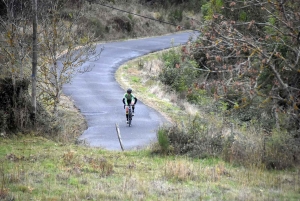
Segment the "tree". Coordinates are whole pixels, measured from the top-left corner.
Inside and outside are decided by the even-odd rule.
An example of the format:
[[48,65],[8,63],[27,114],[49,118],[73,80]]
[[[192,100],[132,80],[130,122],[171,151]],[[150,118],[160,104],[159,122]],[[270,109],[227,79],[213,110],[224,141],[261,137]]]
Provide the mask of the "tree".
[[33,50],[32,53],[32,112],[33,120],[35,120],[36,112],[36,83],[37,65],[37,50],[38,52],[37,43],[37,0],[32,0],[33,19],[33,32],[32,39],[33,37],[32,50]]
[[41,26],[40,31],[40,56],[38,74],[38,87],[41,91],[40,98],[52,105],[54,113],[56,113],[62,91],[63,84],[70,82],[73,76],[77,73],[82,73],[90,70],[92,66],[86,67],[81,67],[84,62],[98,58],[101,52],[101,50],[96,51],[96,47],[93,34],[89,33],[85,35],[80,35],[80,20],[84,20],[84,4],[78,4],[77,9],[67,13],[64,9],[64,5],[69,1],[64,1],[61,5],[61,1],[57,0],[53,0],[51,5],[44,12],[43,20],[40,23]]
[[13,80],[18,79],[22,79],[24,76],[24,64],[25,66],[27,61],[28,63],[30,46],[28,44],[29,35],[28,31],[30,27],[30,22],[29,24],[28,18],[30,18],[29,12],[30,4],[24,1],[6,0],[2,0],[2,5],[4,5],[6,9],[6,15],[1,16],[0,21],[1,30],[0,35],[1,41],[0,45],[2,50],[1,53],[2,62],[1,63],[1,69],[2,75],[7,75],[11,76]]
[[5,122],[10,122],[10,126],[23,128],[28,122],[27,113],[27,109],[24,102],[25,92],[28,86],[28,80],[29,69],[26,67],[30,58],[29,54],[30,50],[30,33],[29,31],[30,25],[29,21],[30,17],[31,4],[24,0],[20,1],[12,0],[1,0],[0,33],[0,74],[1,84],[7,88],[2,91],[2,100],[1,105],[6,107],[0,109],[7,115],[1,116],[1,119]]
[[[300,128],[300,62],[300,30],[298,29],[300,25],[300,2],[295,0],[288,1],[284,0],[249,0],[241,2],[222,0],[211,0],[209,3],[209,8],[205,17],[207,20],[201,30],[202,33],[194,47],[193,51],[195,56],[198,61],[202,71],[209,74],[208,79],[214,80],[207,85],[214,85],[214,89],[215,97],[223,99],[234,106],[238,110],[245,108],[255,107],[257,109],[256,113],[259,118],[266,117],[273,120],[278,128],[282,128],[291,129],[295,131]],[[264,112],[259,111],[263,108]],[[285,124],[289,121],[289,125]]]
[[[7,114],[13,118],[17,128],[21,128],[24,124],[24,117],[28,123],[30,105],[26,106],[27,102],[19,96],[25,96],[32,95],[32,105],[35,112],[35,92],[37,96],[37,101],[43,105],[51,103],[56,114],[62,91],[63,84],[69,82],[76,73],[88,71],[92,66],[85,68],[81,67],[83,63],[98,58],[102,50],[96,50],[95,39],[93,34],[88,31],[82,31],[81,24],[85,22],[85,12],[88,2],[84,1],[64,0],[39,0],[37,6],[38,14],[34,15],[35,6],[36,0],[1,0],[0,17],[0,84],[4,83],[3,87],[9,81],[12,86],[12,94],[6,94],[4,102],[9,103],[9,108],[0,106],[0,118],[5,119]],[[33,87],[32,94],[28,93],[28,82],[22,79],[31,80],[33,85],[37,80],[37,88]],[[35,24],[33,21],[37,17],[39,21],[39,25],[34,30]],[[36,30],[37,38],[33,35]],[[35,39],[38,39],[36,46],[35,43]],[[1,89],[1,94],[5,91]],[[39,47],[38,51],[34,48]]]

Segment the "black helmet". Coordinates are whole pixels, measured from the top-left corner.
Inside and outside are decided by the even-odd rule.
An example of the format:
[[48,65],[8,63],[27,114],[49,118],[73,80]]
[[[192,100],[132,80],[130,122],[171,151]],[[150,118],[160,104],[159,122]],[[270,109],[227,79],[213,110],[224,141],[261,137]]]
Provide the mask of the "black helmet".
[[127,89],[127,93],[130,93],[128,94],[132,93],[132,89],[128,88],[130,89]]

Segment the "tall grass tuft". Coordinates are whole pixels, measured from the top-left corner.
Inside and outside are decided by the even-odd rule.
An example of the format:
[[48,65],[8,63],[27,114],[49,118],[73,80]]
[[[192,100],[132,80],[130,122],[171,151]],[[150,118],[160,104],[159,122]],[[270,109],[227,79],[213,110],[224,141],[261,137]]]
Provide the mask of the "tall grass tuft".
[[166,163],[165,172],[165,174],[167,178],[172,180],[172,179],[180,181],[186,181],[194,178],[195,176],[194,169],[192,164],[187,163],[186,161],[179,160],[177,161],[171,161]]
[[9,193],[9,189],[7,187],[9,180],[7,176],[4,171],[4,169],[2,166],[0,169],[0,200],[4,200],[8,197]]
[[161,150],[163,153],[167,153],[169,149],[170,143],[168,135],[167,130],[163,128],[159,128],[158,132],[157,133],[158,142],[160,146]]

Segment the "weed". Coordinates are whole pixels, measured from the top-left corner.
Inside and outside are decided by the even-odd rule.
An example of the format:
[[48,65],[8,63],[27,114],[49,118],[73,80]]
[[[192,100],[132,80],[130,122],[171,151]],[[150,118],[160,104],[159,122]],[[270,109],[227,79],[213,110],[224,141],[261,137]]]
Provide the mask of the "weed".
[[63,161],[66,166],[73,164],[74,164],[75,154],[74,156],[74,151],[69,151],[65,153],[64,152],[63,158],[62,156]]
[[2,167],[0,169],[0,199],[3,200],[1,199],[6,200],[4,199],[8,196],[9,192],[9,189],[7,188],[9,181],[9,179],[5,172],[3,165],[3,164],[2,162]]
[[9,189],[5,188],[0,188],[0,199],[2,200],[6,200],[7,196],[8,198],[9,193]]
[[141,70],[144,68],[144,64],[141,59],[140,61],[139,59],[138,65],[138,69]]
[[92,166],[94,170],[99,171],[100,171],[102,177],[103,176],[108,176],[112,174],[113,172],[113,166],[107,159],[103,158],[99,158],[97,159],[93,159],[90,161],[90,165]]
[[79,181],[78,178],[70,177],[72,178],[69,178],[68,182],[70,185],[77,186],[79,185]]
[[186,161],[177,160],[175,161],[171,161],[166,163],[165,172],[167,178],[170,179],[177,181],[186,181],[192,179],[195,175],[193,168],[193,165],[186,162]]
[[141,79],[140,78],[136,76],[132,76],[131,78],[134,83],[140,83],[141,81]]
[[166,129],[161,128],[157,131],[157,135],[158,143],[160,146],[163,153],[167,153],[169,150],[170,143],[169,140],[168,136],[167,131]]

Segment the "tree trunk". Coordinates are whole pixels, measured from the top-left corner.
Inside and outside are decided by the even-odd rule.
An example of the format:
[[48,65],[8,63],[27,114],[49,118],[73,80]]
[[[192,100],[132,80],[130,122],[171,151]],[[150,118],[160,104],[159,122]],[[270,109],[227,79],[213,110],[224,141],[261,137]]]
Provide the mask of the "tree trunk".
[[32,117],[35,122],[36,112],[36,83],[37,65],[37,0],[32,0],[33,16],[33,46],[32,65]]

